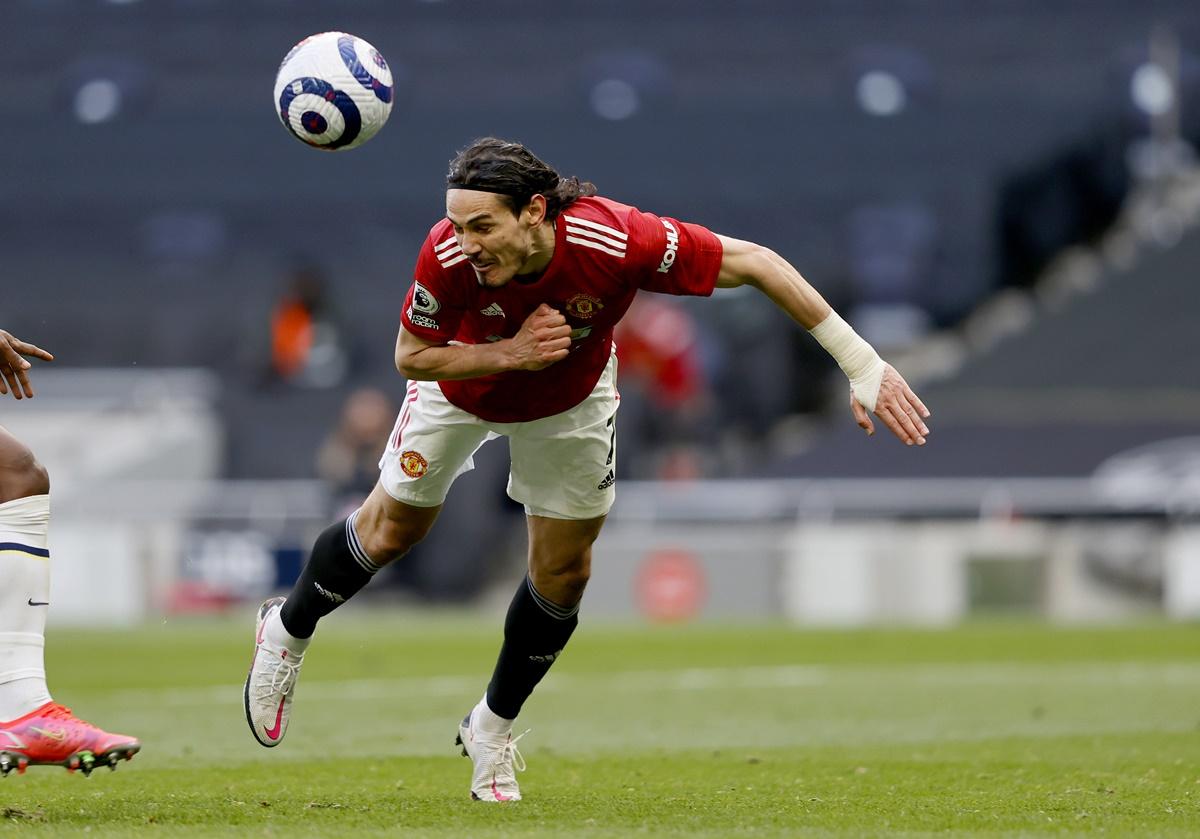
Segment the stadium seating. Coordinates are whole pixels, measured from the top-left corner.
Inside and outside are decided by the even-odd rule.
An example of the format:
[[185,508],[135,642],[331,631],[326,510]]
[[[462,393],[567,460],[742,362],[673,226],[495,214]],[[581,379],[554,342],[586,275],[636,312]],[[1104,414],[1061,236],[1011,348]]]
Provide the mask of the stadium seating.
[[[388,129],[367,148],[342,156],[319,155],[288,139],[269,106],[270,79],[283,52],[300,36],[331,25],[326,3],[246,0],[104,4],[60,0],[6,4],[0,10],[0,70],[22,99],[23,130],[4,172],[0,227],[6,273],[23,287],[6,325],[52,348],[70,366],[211,366],[225,380],[224,415],[240,448],[226,459],[233,478],[311,475],[311,460],[295,452],[314,448],[351,385],[369,381],[400,390],[389,359],[398,310],[420,239],[441,211],[442,172],[454,149],[487,132],[522,139],[559,167],[592,180],[608,195],[769,244],[796,263],[839,307],[886,303],[866,311],[891,342],[957,323],[1001,282],[1000,186],[1125,116],[1128,57],[1142,49],[1152,23],[1149,10],[1117,0],[1053,9],[1029,0],[990,10],[984,27],[975,8],[947,6],[935,11],[881,2],[846,9],[773,0],[671,4],[562,2],[550,16],[530,5],[503,1],[464,14],[455,4],[360,2],[338,19],[382,48],[400,80],[396,110]],[[301,253],[326,267],[361,352],[344,386],[304,393],[303,410],[261,385],[258,351],[287,264]],[[760,305],[765,345],[741,344],[726,332],[734,303],[689,306],[713,337],[718,393],[750,380],[733,351],[793,352],[722,421],[760,437],[780,413],[818,408],[830,368]],[[905,107],[889,117],[864,112],[863,75],[873,71],[901,80]],[[1153,21],[1186,26],[1192,2],[1157,3]],[[911,261],[906,274],[863,270],[881,260]],[[46,44],[54,44],[55,64],[46,70]],[[1130,374],[1145,367],[1130,355]]]

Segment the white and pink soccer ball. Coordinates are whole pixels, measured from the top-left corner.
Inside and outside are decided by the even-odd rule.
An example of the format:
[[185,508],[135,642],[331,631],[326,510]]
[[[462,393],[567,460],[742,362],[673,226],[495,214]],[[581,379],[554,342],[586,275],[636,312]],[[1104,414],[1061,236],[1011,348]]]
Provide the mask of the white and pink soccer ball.
[[316,148],[333,151],[352,149],[366,142],[382,128],[390,114],[393,98],[393,78],[387,63],[378,50],[365,40],[343,32],[325,32],[308,37],[294,46],[283,59],[276,78],[274,92],[276,111],[284,125],[297,139]]

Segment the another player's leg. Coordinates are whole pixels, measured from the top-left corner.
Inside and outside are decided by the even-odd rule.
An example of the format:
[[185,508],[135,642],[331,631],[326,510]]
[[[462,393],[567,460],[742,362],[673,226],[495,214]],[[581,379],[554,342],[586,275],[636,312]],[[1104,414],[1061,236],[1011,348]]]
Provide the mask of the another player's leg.
[[283,740],[289,721],[295,686],[306,651],[319,620],[339,607],[366,586],[384,565],[401,557],[430,531],[441,507],[416,507],[394,500],[378,484],[361,508],[346,519],[325,529],[315,543],[309,560],[288,596],[269,599],[260,606],[256,622],[255,651],[244,687],[244,705],[248,723],[256,739],[264,746],[273,747]]
[[95,765],[115,766],[119,760],[131,758],[141,747],[135,738],[108,733],[74,716],[69,709],[53,702],[47,688],[44,666],[44,632],[49,603],[50,557],[48,546],[49,510],[49,479],[45,470],[24,445],[0,427],[0,775],[15,769],[22,773],[28,765],[54,764],[89,773]]
[[487,692],[461,723],[458,741],[474,764],[471,786],[472,798],[485,801],[509,801],[521,798],[515,772],[525,767],[512,735],[512,726],[524,703],[559,656],[578,623],[578,607],[590,574],[591,548],[605,519],[569,520],[530,515],[528,519],[530,547],[529,572],[518,587],[506,616],[503,642]]

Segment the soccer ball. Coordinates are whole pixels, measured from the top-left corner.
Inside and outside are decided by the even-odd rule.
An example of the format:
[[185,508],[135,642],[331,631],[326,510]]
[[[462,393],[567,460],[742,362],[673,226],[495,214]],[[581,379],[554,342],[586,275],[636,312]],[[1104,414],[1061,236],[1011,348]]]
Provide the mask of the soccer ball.
[[361,38],[342,32],[325,32],[308,37],[294,46],[283,59],[276,78],[274,92],[276,110],[284,126],[298,139],[316,148],[333,151],[356,148],[378,133],[390,115],[393,97],[393,78],[387,63],[378,50]]

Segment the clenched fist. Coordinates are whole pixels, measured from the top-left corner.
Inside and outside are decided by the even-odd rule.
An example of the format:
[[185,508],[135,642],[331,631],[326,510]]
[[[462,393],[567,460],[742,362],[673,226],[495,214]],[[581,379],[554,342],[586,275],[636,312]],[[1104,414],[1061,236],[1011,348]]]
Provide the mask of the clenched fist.
[[515,369],[530,370],[539,370],[565,358],[569,354],[571,329],[562,313],[543,303],[527,317],[515,336],[511,340],[509,351],[515,362]]

